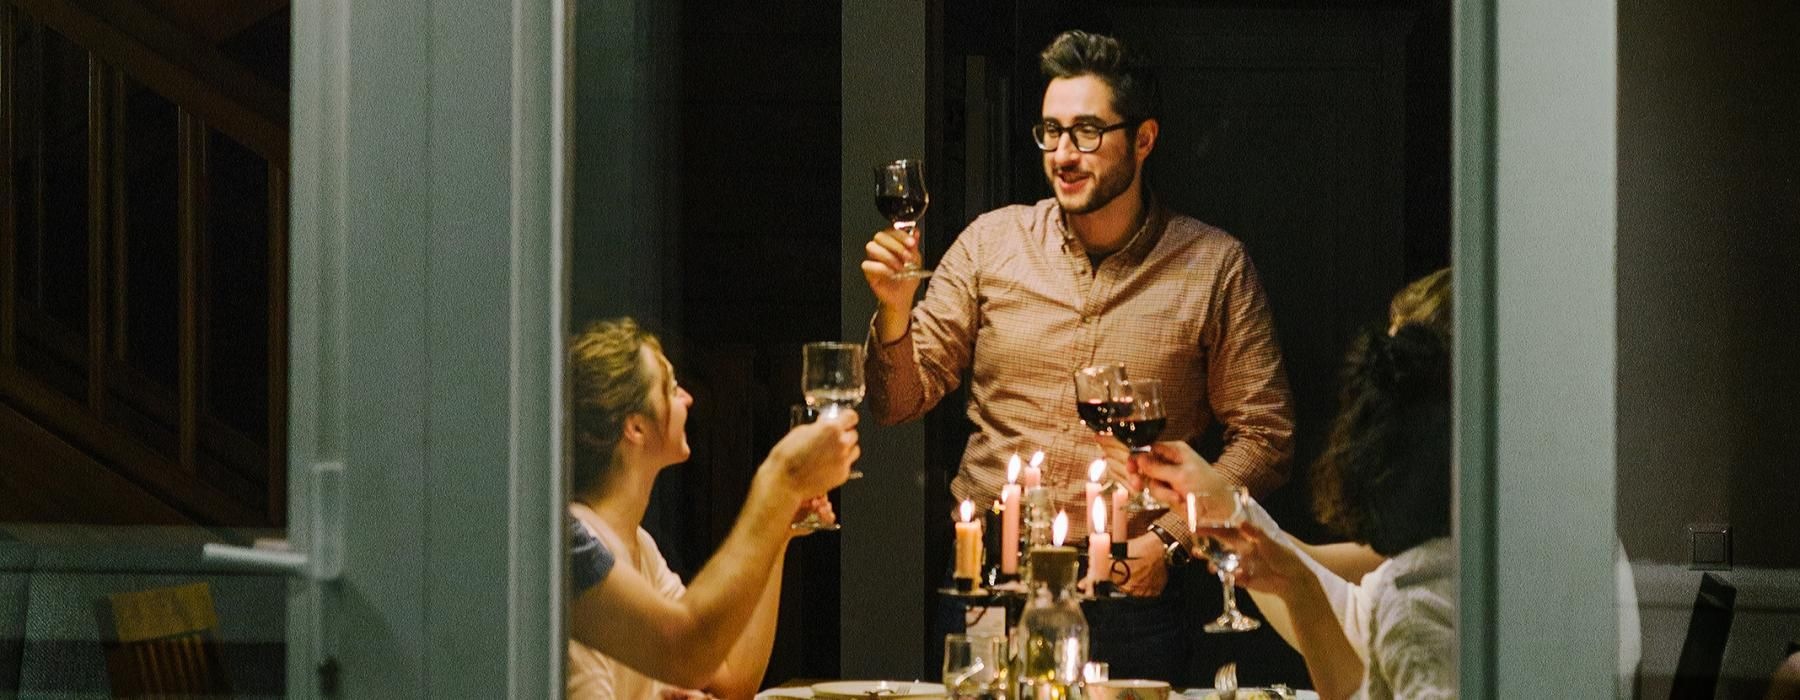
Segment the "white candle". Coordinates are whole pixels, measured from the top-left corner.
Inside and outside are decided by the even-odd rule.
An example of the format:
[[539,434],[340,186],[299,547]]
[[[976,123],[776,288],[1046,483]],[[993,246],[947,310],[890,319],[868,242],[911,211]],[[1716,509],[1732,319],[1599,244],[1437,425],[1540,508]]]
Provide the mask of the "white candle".
[[1108,508],[1101,498],[1096,497],[1089,501],[1092,528],[1089,535],[1089,578],[1095,582],[1109,581],[1111,566],[1110,550],[1111,538],[1106,530]]
[[1008,468],[1007,476],[1008,482],[1001,492],[1002,508],[1001,559],[1000,567],[1003,574],[1017,574],[1019,553],[1018,549],[1019,537],[1021,489],[1016,482],[1019,475],[1019,464],[1015,455]]
[[1186,495],[1186,504],[1188,527],[1191,532],[1197,529],[1196,499],[1194,493],[1191,492]]
[[955,530],[955,563],[954,578],[979,580],[983,555],[980,523],[972,520],[975,506],[971,500],[963,500],[960,510],[961,521],[954,524]]

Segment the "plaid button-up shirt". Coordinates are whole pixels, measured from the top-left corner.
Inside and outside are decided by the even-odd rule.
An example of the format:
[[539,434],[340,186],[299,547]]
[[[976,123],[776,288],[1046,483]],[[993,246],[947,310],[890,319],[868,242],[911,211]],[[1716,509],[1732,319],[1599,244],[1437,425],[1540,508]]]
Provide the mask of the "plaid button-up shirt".
[[[1224,423],[1225,447],[1213,464],[1222,475],[1261,496],[1287,480],[1293,427],[1291,399],[1266,297],[1242,243],[1218,229],[1151,204],[1144,223],[1123,248],[1093,267],[1079,240],[1066,227],[1054,198],[1030,206],[1016,205],[984,214],[968,226],[938,263],[923,300],[915,306],[906,335],[885,345],[871,334],[868,358],[868,406],[876,420],[887,425],[918,418],[960,383],[965,369],[972,371],[967,415],[978,428],[968,441],[951,493],[985,507],[999,496],[1009,456],[1046,452],[1043,479],[1057,508],[1069,511],[1072,537],[1085,537],[1088,507],[1082,501],[1088,466],[1100,453],[1092,433],[1078,422],[1072,373],[1083,366],[1122,360],[1131,378],[1160,378],[1168,421],[1161,440],[1193,440],[1214,420]],[[1158,523],[1185,541],[1192,540],[1183,515],[1174,509]]]

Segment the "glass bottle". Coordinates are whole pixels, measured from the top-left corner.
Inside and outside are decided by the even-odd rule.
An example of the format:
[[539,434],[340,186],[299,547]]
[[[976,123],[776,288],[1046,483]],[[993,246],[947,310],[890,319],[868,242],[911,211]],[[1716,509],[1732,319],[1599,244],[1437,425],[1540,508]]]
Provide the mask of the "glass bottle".
[[1028,554],[1031,561],[1028,599],[1011,636],[1010,646],[1013,699],[1018,700],[1070,700],[1081,697],[1081,670],[1088,660],[1089,642],[1088,624],[1081,611],[1076,586],[1076,551],[1070,547],[1037,547]]

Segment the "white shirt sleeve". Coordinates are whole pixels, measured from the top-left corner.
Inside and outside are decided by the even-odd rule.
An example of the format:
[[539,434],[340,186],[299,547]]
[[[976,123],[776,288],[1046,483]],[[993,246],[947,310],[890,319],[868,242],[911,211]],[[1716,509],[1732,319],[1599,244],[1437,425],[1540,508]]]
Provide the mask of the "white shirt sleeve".
[[[1370,603],[1365,592],[1370,579],[1366,576],[1362,585],[1354,584],[1340,577],[1312,558],[1285,533],[1263,507],[1253,499],[1249,499],[1247,518],[1277,541],[1292,550],[1308,567],[1320,582],[1326,596],[1349,642],[1366,667],[1368,660]],[[1380,573],[1379,567],[1376,572],[1370,572],[1369,577]]]

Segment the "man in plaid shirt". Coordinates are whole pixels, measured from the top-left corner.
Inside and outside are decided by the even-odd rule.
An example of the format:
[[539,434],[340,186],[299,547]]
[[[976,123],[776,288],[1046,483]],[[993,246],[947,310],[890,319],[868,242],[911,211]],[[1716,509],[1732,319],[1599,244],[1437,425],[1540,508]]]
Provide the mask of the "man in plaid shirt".
[[[1040,122],[1032,127],[1053,198],[985,213],[967,227],[943,256],[922,302],[913,303],[919,281],[896,274],[918,258],[916,238],[889,228],[868,242],[862,270],[878,301],[870,336],[868,410],[883,425],[919,418],[970,374],[968,416],[978,429],[969,439],[951,494],[985,507],[999,496],[1009,456],[1046,452],[1043,481],[1052,494],[1052,508],[1069,512],[1072,539],[1085,535],[1088,505],[1082,502],[1087,467],[1103,450],[1076,416],[1072,373],[1093,363],[1124,362],[1131,377],[1161,379],[1167,419],[1164,439],[1194,441],[1213,421],[1223,424],[1225,445],[1210,467],[1260,497],[1285,482],[1292,450],[1293,412],[1266,295],[1242,243],[1218,229],[1163,208],[1142,181],[1143,165],[1158,141],[1157,87],[1141,59],[1112,38],[1072,30],[1061,35],[1040,55],[1047,85]],[[1095,658],[1112,657],[1114,675],[1169,678],[1179,670],[1181,620],[1169,619],[1178,607],[1164,591],[1170,565],[1184,563],[1193,543],[1183,515],[1171,512],[1128,541],[1130,575],[1120,587],[1133,596],[1158,599],[1167,605],[1119,617],[1090,605]],[[1166,659],[1142,654],[1158,634],[1168,638]],[[1139,673],[1119,654],[1128,645],[1146,665]],[[1122,450],[1112,442],[1114,476],[1122,476]]]

